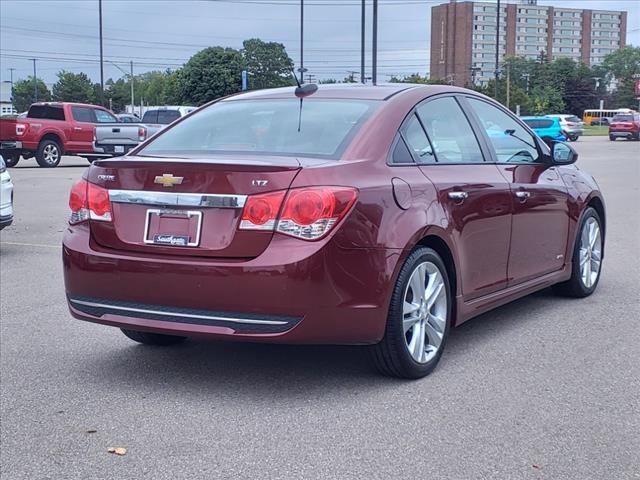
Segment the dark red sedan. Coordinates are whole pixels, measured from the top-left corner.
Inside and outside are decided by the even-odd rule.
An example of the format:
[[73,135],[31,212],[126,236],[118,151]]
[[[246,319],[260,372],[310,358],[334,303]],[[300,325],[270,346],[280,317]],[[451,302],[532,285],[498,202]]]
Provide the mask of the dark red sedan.
[[203,107],[172,125],[123,158],[95,161],[71,190],[71,215],[63,246],[64,274],[69,307],[74,318],[120,327],[129,338],[145,344],[170,345],[195,334],[244,341],[370,345],[374,362],[384,374],[413,378],[427,375],[439,361],[451,328],[481,313],[545,287],[576,297],[590,296],[598,284],[604,247],[605,215],[603,198],[593,178],[573,165],[578,155],[562,142],[548,147],[519,119],[495,101],[471,91],[454,87],[400,84],[389,86],[334,86],[265,90],[229,97]]

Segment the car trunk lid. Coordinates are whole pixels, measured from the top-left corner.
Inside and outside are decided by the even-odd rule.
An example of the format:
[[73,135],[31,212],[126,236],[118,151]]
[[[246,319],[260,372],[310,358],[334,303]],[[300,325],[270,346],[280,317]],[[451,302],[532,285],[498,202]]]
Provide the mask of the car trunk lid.
[[93,163],[88,173],[88,180],[109,190],[113,220],[109,222],[91,221],[91,234],[96,243],[104,247],[154,254],[218,257],[251,258],[258,256],[268,245],[274,233],[270,230],[257,231],[238,230],[244,204],[248,195],[287,189],[300,169],[300,164],[294,157],[238,157],[225,155],[211,159],[190,158],[127,157],[117,160],[103,160]]

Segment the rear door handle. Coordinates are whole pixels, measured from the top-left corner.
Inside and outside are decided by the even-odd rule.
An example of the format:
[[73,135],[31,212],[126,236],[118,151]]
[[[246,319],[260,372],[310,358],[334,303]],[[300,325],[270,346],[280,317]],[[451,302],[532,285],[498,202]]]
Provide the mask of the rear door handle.
[[515,196],[522,201],[526,201],[527,199],[531,197],[531,193],[526,191],[517,191],[516,193],[515,191]]
[[77,131],[81,131],[84,130],[80,127],[74,127],[74,130]]
[[459,202],[461,202],[468,198],[468,193],[463,191],[454,191],[448,193],[448,197],[453,200]]

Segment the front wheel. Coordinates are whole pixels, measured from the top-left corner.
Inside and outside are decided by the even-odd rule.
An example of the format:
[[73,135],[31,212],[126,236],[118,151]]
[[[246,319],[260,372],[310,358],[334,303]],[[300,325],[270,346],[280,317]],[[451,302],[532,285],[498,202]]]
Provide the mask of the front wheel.
[[139,343],[147,345],[164,346],[170,346],[184,341],[187,337],[160,334],[126,329],[121,329],[124,335],[133,340]]
[[20,155],[18,154],[12,154],[5,157],[4,156],[5,163],[8,168],[15,167],[18,163],[20,159]]
[[600,277],[604,246],[602,225],[600,217],[595,209],[588,207],[584,213],[578,231],[572,259],[572,274],[569,280],[554,286],[554,291],[561,295],[579,298],[591,295],[595,290],[599,281]]
[[611,135],[609,135],[609,140],[611,141],[615,141],[616,139],[617,138]]
[[379,344],[371,347],[372,360],[381,373],[394,377],[415,379],[426,376],[435,368],[441,357],[449,333],[452,298],[446,267],[437,252],[430,248],[421,247],[415,250],[406,260],[401,270],[393,290],[384,337]]

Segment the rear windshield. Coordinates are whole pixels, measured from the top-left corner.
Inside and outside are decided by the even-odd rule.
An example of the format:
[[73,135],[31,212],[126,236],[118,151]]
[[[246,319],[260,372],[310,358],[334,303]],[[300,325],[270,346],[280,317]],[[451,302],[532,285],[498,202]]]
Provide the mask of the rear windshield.
[[580,119],[576,116],[568,116],[570,117],[566,117],[565,119],[567,122],[578,123],[580,122]]
[[28,111],[27,117],[30,118],[45,119],[56,120],[60,120],[64,121],[65,117],[63,107],[59,105],[32,105]]
[[143,123],[157,123],[158,117],[158,111],[156,110],[151,110],[144,113],[142,120]]
[[612,120],[612,122],[633,122],[633,115],[629,114],[630,115],[615,115]]
[[212,154],[237,152],[300,156],[314,156],[337,158],[374,107],[380,103],[376,101],[307,99],[301,104],[297,98],[287,99],[253,100],[236,100],[219,102],[192,115],[156,137],[139,153],[146,155]]
[[176,110],[159,110],[158,115],[157,122],[160,124],[169,124],[181,117],[180,112]]

